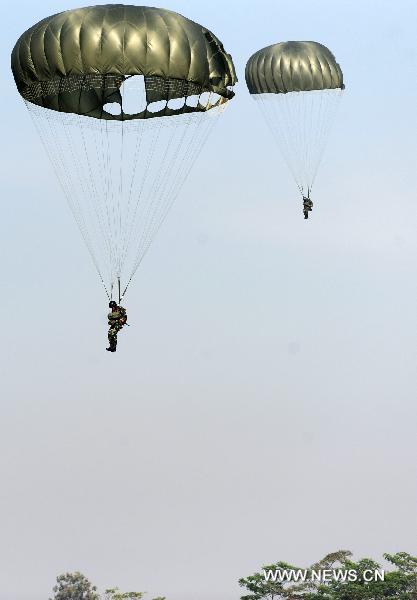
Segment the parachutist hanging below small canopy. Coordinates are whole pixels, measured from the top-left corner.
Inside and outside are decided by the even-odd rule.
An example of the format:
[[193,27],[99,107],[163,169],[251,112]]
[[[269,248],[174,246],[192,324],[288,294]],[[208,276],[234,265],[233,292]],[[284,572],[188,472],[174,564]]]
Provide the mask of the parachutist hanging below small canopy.
[[307,197],[303,196],[303,207],[304,219],[308,219],[308,213],[312,211],[313,205],[313,203],[309,197]]
[[108,333],[109,346],[106,351],[115,352],[117,347],[117,336],[119,332],[127,322],[127,314],[126,309],[119,305],[112,299],[109,304],[111,311],[108,315],[109,332]]
[[274,44],[259,50],[250,57],[246,65],[245,78],[249,92],[258,105],[279,146],[302,196],[304,205],[303,209],[305,220],[313,207],[310,196],[329,132],[345,85],[341,68],[332,52],[322,44],[314,41],[288,41]]

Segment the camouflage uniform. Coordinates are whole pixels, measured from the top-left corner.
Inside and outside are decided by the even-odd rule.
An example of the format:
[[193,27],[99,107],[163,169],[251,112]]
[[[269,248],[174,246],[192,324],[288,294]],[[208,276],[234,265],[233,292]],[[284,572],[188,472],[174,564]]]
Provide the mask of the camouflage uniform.
[[126,311],[123,307],[119,306],[116,309],[111,311],[108,315],[108,319],[109,329],[108,334],[109,346],[111,351],[116,351],[117,343],[117,335],[119,331],[123,328],[127,321],[127,315]]
[[308,219],[308,212],[311,212],[313,207],[313,202],[309,199],[311,198],[303,196],[303,208],[304,218],[307,219]]

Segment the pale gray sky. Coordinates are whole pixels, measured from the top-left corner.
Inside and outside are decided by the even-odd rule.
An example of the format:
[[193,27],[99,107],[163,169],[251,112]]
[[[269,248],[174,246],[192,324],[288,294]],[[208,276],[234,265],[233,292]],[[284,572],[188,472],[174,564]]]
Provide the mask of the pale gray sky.
[[[2,321],[0,433],[0,600],[46,600],[58,572],[79,569],[98,585],[143,590],[175,600],[232,600],[239,597],[238,578],[252,573],[265,562],[281,560],[307,565],[333,549],[350,548],[358,556],[405,550],[416,554],[417,238],[417,140],[417,46],[415,35],[417,8],[415,2],[319,0],[206,3],[182,0],[161,3],[213,29],[234,57],[240,81],[237,94],[214,133],[137,276],[126,301],[132,326],[121,334],[118,354],[105,353],[107,301],[25,108],[16,91],[9,68],[10,52],[19,34],[43,17],[82,4],[48,0],[38,4],[23,0],[3,12],[2,60],[2,214],[0,225],[2,268]],[[316,39],[332,49],[344,70],[347,89],[315,186],[315,207],[311,220],[303,221],[294,183],[244,84],[244,64],[255,49],[286,39]],[[218,176],[214,190],[200,183],[209,171]]]

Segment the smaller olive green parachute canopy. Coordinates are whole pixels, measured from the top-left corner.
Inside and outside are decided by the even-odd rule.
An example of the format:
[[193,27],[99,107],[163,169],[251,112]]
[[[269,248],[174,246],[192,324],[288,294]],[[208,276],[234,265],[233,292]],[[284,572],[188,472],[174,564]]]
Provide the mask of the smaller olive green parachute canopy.
[[325,146],[344,87],[342,71],[331,51],[322,44],[312,41],[289,41],[275,44],[259,50],[248,59],[245,75],[248,91],[259,107],[279,146],[302,196],[304,216],[306,220],[312,207],[310,195]]
[[272,93],[276,94],[292,92],[344,88],[342,71],[334,56],[329,49],[319,43],[311,41],[288,41],[272,45],[258,51],[250,57],[247,63],[245,74],[247,86],[251,94],[257,94]]
[[27,101],[52,110],[111,120],[139,119],[208,110],[213,104],[186,106],[173,110],[167,106],[158,112],[143,111],[132,115],[123,111],[117,116],[103,110],[105,103],[122,103],[120,88],[126,79],[135,75],[144,75],[147,104],[211,92],[220,95],[220,103],[234,96],[230,88],[237,81],[232,59],[216,36],[206,28],[174,12],[165,9],[117,4],[109,4],[65,11],[44,19],[29,29],[19,38],[12,52],[11,66],[19,93]]

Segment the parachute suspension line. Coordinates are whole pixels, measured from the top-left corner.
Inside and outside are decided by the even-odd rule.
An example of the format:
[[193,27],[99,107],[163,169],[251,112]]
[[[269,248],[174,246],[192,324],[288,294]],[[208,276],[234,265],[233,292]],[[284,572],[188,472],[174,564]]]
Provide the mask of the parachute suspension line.
[[[106,236],[107,239],[108,265],[112,265],[114,261],[114,238],[111,225],[109,205],[110,187],[109,179],[110,175],[108,167],[108,155],[105,150],[105,143],[106,137],[104,128],[107,121],[100,119],[98,124],[91,127],[94,139],[94,153],[99,170],[99,177],[98,181],[100,188],[99,198],[102,199],[101,204],[103,216],[102,219],[106,226],[107,233]],[[103,76],[102,102],[104,102],[104,97],[105,81],[106,75]],[[112,281],[112,274],[110,271],[109,276],[110,283]],[[94,172],[92,176],[94,179]]]
[[163,171],[155,181],[150,192],[151,201],[148,206],[143,219],[143,226],[140,241],[133,268],[132,276],[137,269],[148,249],[159,228],[157,224],[164,220],[169,209],[166,205],[164,195],[169,177],[171,172],[175,171],[179,179],[177,164],[178,160],[181,155],[181,150],[185,136],[187,132],[187,124],[183,127],[182,132],[175,148],[173,148],[173,142],[176,137],[176,132],[179,127],[178,119],[174,126],[162,160],[162,165],[166,164],[170,166]]
[[330,89],[273,94],[269,93],[255,95],[263,114],[277,141],[285,160],[302,195],[310,197],[311,192],[324,151],[325,145],[335,114],[338,105],[342,89]]
[[[83,165],[80,160],[80,155],[78,149],[79,143],[75,149],[74,145],[74,138],[72,134],[76,135],[81,128],[82,138],[84,133],[82,123],[79,123],[80,119],[80,115],[74,115],[74,119],[67,122],[67,114],[57,113],[62,116],[62,128],[64,132],[67,144],[71,154],[73,162],[76,166],[75,171],[78,175],[80,190],[79,195],[75,179],[73,182],[70,189],[68,190],[67,199],[70,206],[74,205],[78,216],[77,222],[82,221],[82,225],[81,232],[85,231],[84,237],[95,267],[108,297],[109,295],[96,255],[91,237],[92,232],[90,233],[87,226],[84,215],[88,217],[88,212],[81,208],[80,201],[88,202],[87,206],[91,209],[91,203],[90,199],[92,196],[88,189],[88,184],[89,180],[84,171]],[[65,169],[65,159],[63,153],[64,144],[58,144],[62,154],[62,160]],[[88,160],[88,153],[85,147],[85,153]],[[94,181],[92,174],[90,179]]]
[[[216,115],[210,115],[210,110],[203,114],[203,119],[196,119],[194,115],[187,115],[191,126],[186,127],[173,156],[172,169],[173,167],[178,175],[167,190],[167,180],[165,180],[162,192],[162,210],[159,210],[159,218],[154,214],[146,235],[143,239],[139,248],[132,272],[124,292],[125,293],[132,279],[151,244],[152,240],[163,223],[184,182],[203,147],[206,140],[214,125],[217,121],[216,117],[221,111],[215,107]],[[181,151],[187,133],[191,132],[189,138],[185,153]]]
[[[290,119],[287,113],[288,109],[285,102],[285,98],[278,98],[282,95],[268,94],[260,94],[253,97],[258,102],[266,122],[274,137],[278,142],[284,159],[302,195],[302,186],[299,181],[293,165],[291,145],[289,139],[289,135],[290,129],[288,125]],[[279,101],[282,104],[281,113],[278,105]],[[282,94],[283,97],[288,94]]]
[[[282,116],[279,112],[279,107],[274,101],[274,96],[269,96],[264,99],[270,103],[265,105],[265,108],[271,112],[271,108],[275,116],[272,119],[271,125],[275,128],[274,133],[275,136],[280,136],[280,129],[284,129],[284,133],[282,136],[282,142],[286,150],[284,157],[293,174],[295,180],[302,193],[296,174],[293,172],[293,168],[290,157],[291,151],[287,134],[287,128],[282,126],[280,120],[283,119],[287,124],[289,119],[287,113],[286,101],[286,96],[279,100],[282,104]],[[266,115],[268,120],[268,112]]]
[[[128,234],[127,227],[122,245],[121,262],[123,265],[126,258],[126,254],[128,249],[128,243],[130,239],[130,235],[134,218],[130,221],[129,219],[130,215],[134,183],[136,176],[139,156],[142,145],[142,141],[144,137],[144,128],[138,127],[136,138],[135,148],[133,160],[133,169],[131,170],[131,174],[128,197],[126,211],[126,223],[131,223],[130,233]],[[134,210],[134,217],[136,214],[137,208],[140,198],[140,192]]]
[[[25,100],[25,104],[40,138],[61,187],[67,200],[70,209],[78,226],[103,286],[108,297],[109,296],[107,288],[105,284],[98,264],[94,254],[90,236],[80,209],[77,194],[72,188],[71,177],[66,166],[64,158],[63,145],[61,142],[61,134],[65,125],[65,120],[69,115],[60,113],[54,114],[52,110],[43,108]],[[58,127],[54,126],[58,123]]]
[[[317,136],[319,131],[323,117],[323,100],[326,92],[322,91],[318,94],[320,101],[317,107],[314,103],[315,99],[315,94],[308,94],[310,102],[310,105],[306,107],[305,120],[309,120],[309,125],[307,136],[304,137],[306,150],[306,173],[310,175],[307,185],[310,189],[313,186],[321,159],[322,155],[321,139]],[[317,156],[315,157],[313,152],[314,148],[313,144],[309,144],[307,140],[315,140],[317,151]],[[309,118],[309,114],[312,116]]]
[[[315,107],[314,102],[315,99],[314,94],[306,94],[308,102],[304,103],[304,118],[305,128],[304,132],[305,162],[305,166],[307,177],[307,188],[313,187],[321,156],[320,153],[319,139],[317,137],[317,131],[320,124],[320,118],[322,111],[324,95],[322,91],[319,95],[319,106]],[[314,164],[314,144],[308,141],[313,139],[317,145],[319,154],[317,158],[316,164]],[[315,108],[318,110],[318,114],[315,114]]]
[[98,192],[90,161],[89,153],[87,150],[86,138],[84,128],[86,117],[77,114],[79,121],[79,130],[81,134],[82,142],[85,158],[85,164],[88,168],[88,177],[87,179],[90,183],[91,191],[88,195],[93,211],[96,216],[100,231],[106,245],[108,254],[110,254],[111,250],[109,235],[103,223],[103,211],[100,212],[101,204],[100,194]]
[[[144,167],[137,194],[133,214],[124,238],[123,262],[125,261],[129,249],[132,244],[132,237],[134,234],[135,225],[144,209],[143,205],[146,201],[146,197],[144,198],[146,187],[145,187],[150,175],[152,165],[163,125],[162,118],[158,118],[157,123],[155,127],[146,120],[142,123],[138,124],[138,128],[142,128],[142,138],[144,138],[146,129],[153,129],[153,134],[150,141],[149,149]],[[139,150],[135,157],[137,162],[139,159]],[[140,238],[140,228],[136,237]],[[132,188],[134,183],[132,179]],[[135,168],[135,176],[137,171]],[[131,277],[128,282],[130,284]],[[127,288],[126,286],[123,296]],[[163,167],[161,165],[159,170]]]
[[[65,144],[59,143],[57,147],[61,148],[61,152],[63,167],[68,173],[69,184],[68,193],[66,194],[69,205],[73,207],[78,217],[77,221],[82,223],[81,229],[82,233],[85,232],[85,238],[94,260],[95,262],[95,259],[92,242],[80,204],[79,191],[81,191],[81,196],[85,194],[84,189],[84,183],[82,178],[80,178],[80,190],[74,185],[66,165],[63,148],[65,147],[69,148],[73,162],[76,164],[76,172],[82,173],[80,165],[77,164],[79,160],[79,153],[73,149],[73,140],[68,128],[67,119],[75,119],[78,117],[68,117],[68,115],[59,113],[55,117],[58,124],[62,126],[56,130],[60,129],[64,135]],[[51,132],[51,139],[54,140],[53,132]]]
[[[66,145],[69,148],[72,159],[72,164],[75,165],[74,169],[77,176],[72,178],[71,185],[68,196],[70,204],[74,203],[76,210],[84,224],[85,229],[91,251],[92,258],[101,279],[104,280],[97,259],[94,241],[98,244],[101,239],[94,231],[90,231],[86,221],[91,222],[91,214],[95,212],[92,200],[94,193],[91,189],[91,183],[88,176],[85,171],[85,164],[81,160],[79,139],[80,131],[80,115],[75,115],[69,120],[67,114],[57,113],[61,115],[62,123],[62,128],[65,135]],[[65,144],[60,145],[63,149]],[[63,156],[63,161],[65,164],[65,159]],[[95,239],[91,239],[93,234]],[[83,207],[80,206],[82,201]]]
[[[171,152],[173,145],[179,126],[180,120],[176,119],[161,161],[161,168],[158,175],[154,180],[153,185],[149,193],[151,201],[148,205],[144,218],[144,223],[142,236],[138,252],[143,252],[143,248],[149,247],[150,241],[154,237],[153,233],[156,231],[155,224],[156,213],[160,213],[162,219],[164,215],[164,193],[167,181],[173,171],[177,172],[176,164],[180,155],[183,141],[187,131],[187,126],[183,127],[181,135],[176,148]],[[163,171],[164,165],[170,165]]]
[[[157,119],[156,126],[146,120],[142,123],[138,125],[142,131],[142,140],[145,136],[146,129],[152,129],[152,133],[149,150],[139,187],[132,217],[130,221],[130,226],[125,236],[123,260],[125,260],[128,251],[131,246],[135,246],[143,234],[144,224],[144,213],[146,210],[146,201],[152,203],[151,194],[149,190],[146,194],[146,185],[147,181],[150,177],[151,167],[154,161],[159,139],[165,124],[168,128],[162,117]],[[161,172],[164,167],[169,168],[160,160],[160,165],[155,175],[151,191],[154,186],[156,181],[161,177]],[[136,270],[135,268],[129,277],[123,292],[122,299],[126,292]],[[134,233],[136,223],[139,229]],[[139,149],[136,158],[137,162],[139,155]],[[132,188],[134,183],[132,178]],[[136,162],[135,167],[135,176],[136,172]],[[132,244],[132,235],[134,240]]]
[[111,182],[112,175],[110,161],[110,146],[108,128],[108,122],[106,118],[103,125],[100,121],[100,126],[102,131],[101,136],[103,164],[104,178],[102,185],[102,192],[106,200],[106,206],[108,210],[108,225],[111,247],[108,261],[109,271],[109,280],[113,289],[114,283],[114,273],[115,251],[114,224],[114,215],[113,190]]
[[[144,212],[143,207],[139,219],[132,219],[131,223],[142,223],[135,237],[140,242],[131,273],[123,292],[122,297],[123,298],[132,280],[152,241],[167,215],[196,159],[200,153],[209,134],[217,120],[216,115],[223,111],[223,106],[204,113],[184,115],[180,117],[182,123],[178,122],[178,128],[184,127],[185,131],[175,145],[173,144],[175,133],[171,136],[170,150],[164,154],[168,163],[163,172],[155,179],[152,188],[154,194],[153,201],[158,200],[158,203],[152,202],[152,210]],[[173,170],[176,174],[175,180],[170,179],[170,174]],[[155,186],[159,178],[160,184]],[[143,215],[149,214],[148,219]],[[177,129],[176,124],[171,125]],[[182,147],[186,149],[184,153]]]
[[[306,119],[308,119],[310,114],[310,127],[306,137],[305,146],[309,148],[306,165],[306,170],[308,178],[309,193],[315,181],[318,170],[323,156],[326,143],[331,126],[334,120],[335,113],[340,97],[341,90],[323,90],[318,93],[308,94],[310,101],[310,105],[307,109]],[[308,144],[308,140],[313,140],[314,144]]]
[[143,247],[146,243],[147,237],[152,234],[152,222],[155,211],[162,211],[162,201],[163,191],[167,178],[169,178],[172,172],[176,172],[175,163],[178,158],[178,154],[181,149],[181,143],[186,129],[184,126],[176,151],[171,151],[179,126],[179,119],[176,119],[171,126],[172,128],[163,154],[160,160],[160,168],[157,175],[153,180],[152,186],[149,192],[149,202],[143,215],[142,213],[142,226],[138,253],[142,252]]
[[311,108],[311,97],[307,94],[295,96],[296,98],[299,110],[300,125],[302,125],[299,130],[299,136],[297,140],[297,147],[301,153],[301,164],[302,168],[301,175],[301,183],[303,190],[303,195],[307,194],[308,187],[311,185],[310,171],[309,170],[310,157],[314,140],[310,137],[312,128],[314,123],[314,118],[308,119]]
[[[110,159],[108,149],[108,143],[107,120],[99,119],[99,131],[94,130],[96,134],[95,137],[96,141],[96,151],[97,161],[101,170],[101,174],[100,181],[103,187],[102,186],[101,194],[104,200],[109,239],[110,249],[108,259],[108,264],[113,266],[114,258],[114,248],[115,242],[111,223],[109,202],[110,200],[110,176],[109,165]],[[103,75],[102,86],[102,114],[104,110],[104,92],[106,88],[106,75]],[[113,282],[113,273],[109,272],[110,282]],[[97,146],[101,144],[101,154],[99,154]],[[100,140],[100,144],[97,143],[97,132]],[[105,141],[107,143],[107,147],[105,150]],[[101,161],[99,158],[101,155]]]
[[117,219],[114,189],[114,185],[112,185],[112,175],[113,171],[112,156],[112,146],[110,138],[111,127],[109,131],[109,123],[106,119],[105,124],[105,136],[104,136],[106,144],[106,162],[105,169],[107,174],[106,176],[107,188],[106,192],[109,205],[110,203],[110,222],[109,226],[112,233],[112,250],[110,266],[110,278],[113,283],[116,276],[117,248],[116,233],[116,225]]
[[47,152],[108,298],[117,297],[122,300],[132,279],[179,192],[217,119],[227,104],[199,112],[139,120],[117,120],[92,118],[86,115],[50,110],[27,102],[27,106]]
[[[121,242],[122,238],[122,219],[121,200],[123,197],[123,178],[124,156],[124,129],[123,106],[123,95],[122,98],[121,107],[122,115],[121,126],[120,155],[119,178],[119,186],[117,202],[118,210],[118,234],[116,238],[118,241],[118,249],[117,253],[118,259],[116,270],[118,280],[120,280],[122,266],[121,262],[122,244]],[[120,292],[119,294],[119,302],[120,300]]]
[[186,154],[183,158],[181,166],[181,176],[173,185],[172,197],[175,198],[179,192],[183,181],[185,181],[204,147],[207,140],[210,134],[217,122],[217,118],[223,111],[225,107],[220,107],[212,110],[218,112],[213,115],[208,112],[205,116],[204,129],[202,129],[204,123],[198,122],[196,126],[194,135],[191,137]]
[[180,176],[173,183],[171,192],[171,196],[175,199],[195,162],[203,149],[209,135],[217,122],[218,115],[222,112],[222,108],[215,108],[212,115],[209,110],[205,115],[204,121],[195,121],[194,134],[192,130],[186,152],[183,157],[179,167]]
[[[294,179],[295,179],[303,197],[305,193],[305,182],[308,177],[306,173],[306,154],[308,150],[307,144],[304,143],[303,128],[305,129],[306,109],[306,105],[309,99],[302,96],[303,92],[293,92],[285,94],[282,101],[285,113],[285,125],[286,141]],[[276,106],[277,112],[280,108]],[[299,164],[299,169],[296,168]]]
[[102,277],[101,276],[100,272],[99,275],[101,282],[103,286],[108,299],[111,300],[111,295],[109,295],[109,293]]

